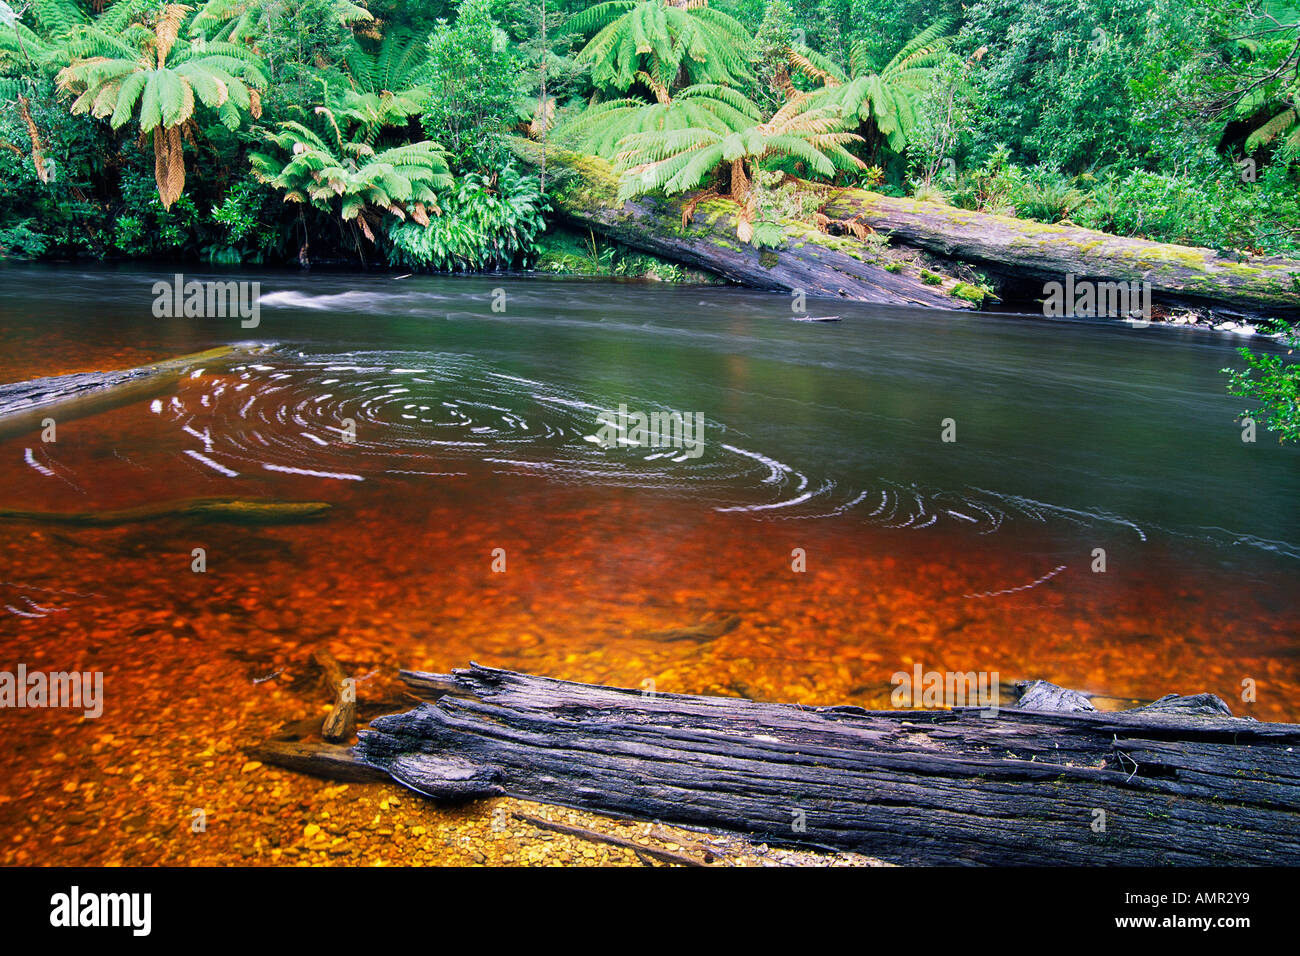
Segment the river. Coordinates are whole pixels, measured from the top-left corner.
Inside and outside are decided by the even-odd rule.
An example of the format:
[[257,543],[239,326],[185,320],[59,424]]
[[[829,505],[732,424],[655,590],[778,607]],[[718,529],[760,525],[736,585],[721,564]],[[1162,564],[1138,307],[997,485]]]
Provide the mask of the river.
[[[109,720],[116,706],[132,726],[181,725],[157,761],[206,772],[181,739],[227,750],[298,714],[307,655],[326,645],[357,675],[481,663],[600,683],[822,704],[887,707],[897,671],[995,672],[1004,684],[1036,676],[1093,694],[1100,708],[1177,693],[1216,692],[1239,714],[1299,721],[1300,452],[1264,431],[1243,443],[1239,399],[1226,395],[1221,367],[1238,364],[1236,337],[1191,330],[810,302],[841,322],[793,322],[789,297],[722,288],[507,277],[443,278],[274,273],[207,276],[260,282],[258,327],[230,318],[156,318],[153,285],[171,272],[6,265],[0,272],[0,381],[138,364],[239,341],[267,346],[196,370],[166,395],[59,424],[54,443],[35,433],[0,442],[0,507],[73,512],[185,497],[261,496],[332,503],[323,522],[257,527],[178,520],[90,530],[11,521],[0,525],[0,632],[8,659],[50,669],[103,670]],[[601,447],[600,414],[679,411],[703,422],[698,448]],[[95,736],[31,715],[34,753],[6,756],[7,770],[93,750]]]

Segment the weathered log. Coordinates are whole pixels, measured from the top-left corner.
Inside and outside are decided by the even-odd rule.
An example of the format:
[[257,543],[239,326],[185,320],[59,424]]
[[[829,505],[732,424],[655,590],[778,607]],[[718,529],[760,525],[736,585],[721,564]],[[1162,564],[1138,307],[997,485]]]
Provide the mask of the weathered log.
[[[683,225],[684,200],[645,196],[621,204],[617,200],[617,179],[607,161],[550,147],[546,150],[547,171],[556,177],[549,194],[559,214],[566,220],[634,248],[689,265],[753,288],[786,291],[802,290],[809,297],[830,297],[869,302],[968,310],[983,297],[979,289],[955,279],[935,276],[933,286],[916,277],[885,270],[885,261],[858,240],[828,235],[794,220],[783,221],[786,239],[771,250],[740,241],[737,236],[738,204],[716,197],[698,203],[687,225]],[[541,163],[541,144],[519,139],[512,141],[515,153],[526,162]]]
[[936,202],[886,196],[858,189],[833,189],[822,211],[833,219],[856,222],[891,236],[895,240],[943,256],[1048,281],[1063,281],[1067,274],[1096,281],[1149,282],[1155,298],[1229,304],[1248,309],[1300,310],[1300,260],[1279,257],[1227,256],[1215,250],[1116,236],[1071,225],[1051,225],[964,210]]
[[203,364],[226,357],[235,351],[235,346],[222,346],[201,352],[125,370],[74,373],[0,385],[0,440],[39,429],[46,417],[61,422],[106,410],[163,393],[177,382],[182,375]]
[[410,712],[377,718],[353,750],[360,761],[433,798],[457,800],[502,795],[615,815],[742,832],[755,839],[857,850],[893,862],[915,864],[1300,864],[1300,725],[1264,723],[1226,716],[1227,706],[1211,695],[1172,697],[1131,711],[1095,712],[1085,700],[1041,682],[1026,689],[1026,699],[1048,709],[869,712],[857,707],[808,708],[735,699],[645,693],[531,676],[476,666],[447,675],[403,673],[409,688],[430,700]]

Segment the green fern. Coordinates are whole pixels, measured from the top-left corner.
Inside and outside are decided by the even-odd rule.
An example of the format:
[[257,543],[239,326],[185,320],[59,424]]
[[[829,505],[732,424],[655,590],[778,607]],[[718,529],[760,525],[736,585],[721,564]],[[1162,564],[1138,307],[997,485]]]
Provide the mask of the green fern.
[[814,95],[816,105],[836,105],[863,124],[875,127],[893,151],[900,152],[908,146],[918,121],[918,104],[921,96],[934,82],[937,67],[954,37],[944,35],[950,24],[939,20],[911,40],[880,70],[873,69],[866,42],[855,43],[851,49],[847,74],[829,59],[805,47],[795,47],[791,53],[791,64],[807,76],[823,83],[823,89]]
[[593,81],[601,88],[627,91],[640,79],[657,92],[669,91],[683,70],[690,83],[740,84],[752,80],[749,64],[753,38],[737,20],[702,3],[678,4],[657,0],[608,0],[575,15],[568,26],[578,33],[596,32],[576,57],[579,63],[591,64]]

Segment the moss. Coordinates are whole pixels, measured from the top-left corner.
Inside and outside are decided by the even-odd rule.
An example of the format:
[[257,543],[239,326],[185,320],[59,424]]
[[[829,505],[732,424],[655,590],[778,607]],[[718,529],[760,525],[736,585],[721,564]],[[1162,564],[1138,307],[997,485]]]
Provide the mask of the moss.
[[985,290],[979,287],[969,283],[958,281],[950,291],[952,296],[977,304],[982,304],[986,296]]
[[943,282],[943,277],[926,269],[922,269],[920,275],[922,282],[927,285],[941,285]]
[[886,271],[892,273],[898,273],[902,272],[904,267],[901,262],[890,262],[884,266]]

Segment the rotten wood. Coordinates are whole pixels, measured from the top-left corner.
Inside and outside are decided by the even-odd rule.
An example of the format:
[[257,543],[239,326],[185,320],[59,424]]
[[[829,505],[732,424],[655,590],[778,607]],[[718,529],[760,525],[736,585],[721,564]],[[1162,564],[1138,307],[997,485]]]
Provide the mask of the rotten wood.
[[269,524],[291,522],[321,517],[333,507],[328,502],[293,501],[265,498],[195,498],[174,501],[154,502],[128,508],[77,512],[52,512],[0,507],[0,519],[29,521],[86,526],[103,527],[175,517],[186,517],[251,524]]
[[410,689],[428,700],[413,711],[377,718],[353,749],[359,762],[385,771],[400,784],[437,799],[459,800],[502,795],[618,816],[740,832],[755,840],[848,849],[903,864],[1223,865],[1300,863],[1300,726],[1233,718],[1214,696],[1169,697],[1130,711],[1099,712],[1082,696],[1038,681],[1023,689],[1027,704],[987,715],[979,709],[871,712],[855,707],[809,708],[736,699],[654,694],[557,680],[476,666],[447,675],[403,673]]

